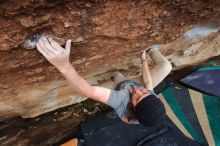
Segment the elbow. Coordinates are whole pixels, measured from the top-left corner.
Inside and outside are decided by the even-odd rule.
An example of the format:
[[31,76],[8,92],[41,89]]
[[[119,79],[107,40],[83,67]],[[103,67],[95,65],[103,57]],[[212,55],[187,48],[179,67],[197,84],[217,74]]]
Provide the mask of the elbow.
[[97,97],[98,91],[96,90],[97,89],[92,86],[87,97],[89,97],[93,98]]
[[88,97],[95,100],[99,101],[100,95],[101,94],[99,88],[95,87],[96,86],[91,86],[91,89],[90,87],[89,92],[88,90],[86,94],[87,96]]
[[82,89],[83,88],[78,88],[77,92],[78,92],[81,96],[90,98],[96,96],[96,92],[95,88],[91,87],[87,86],[89,87],[85,87]]

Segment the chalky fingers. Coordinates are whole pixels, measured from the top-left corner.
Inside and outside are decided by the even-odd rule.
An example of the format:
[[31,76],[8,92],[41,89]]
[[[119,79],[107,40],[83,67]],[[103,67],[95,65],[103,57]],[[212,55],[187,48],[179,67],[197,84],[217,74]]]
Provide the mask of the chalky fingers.
[[50,44],[47,38],[45,37],[41,37],[43,38],[40,38],[38,42],[39,44],[46,53],[50,56],[54,56],[59,52],[53,48]]

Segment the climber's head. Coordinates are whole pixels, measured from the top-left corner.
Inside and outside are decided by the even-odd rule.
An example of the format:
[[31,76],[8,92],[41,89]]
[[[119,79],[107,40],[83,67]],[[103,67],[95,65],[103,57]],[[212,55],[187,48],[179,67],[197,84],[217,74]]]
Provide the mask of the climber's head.
[[133,91],[131,99],[133,107],[135,117],[137,118],[140,123],[146,126],[154,126],[160,123],[165,118],[166,114],[164,106],[160,99],[155,96],[154,94],[150,94],[145,88],[135,88],[137,89],[133,89]]
[[149,95],[150,95],[149,91],[146,90],[148,89],[142,88],[134,88],[133,86],[132,90],[130,90],[132,95],[131,98],[131,100],[133,107],[136,107],[136,105]]

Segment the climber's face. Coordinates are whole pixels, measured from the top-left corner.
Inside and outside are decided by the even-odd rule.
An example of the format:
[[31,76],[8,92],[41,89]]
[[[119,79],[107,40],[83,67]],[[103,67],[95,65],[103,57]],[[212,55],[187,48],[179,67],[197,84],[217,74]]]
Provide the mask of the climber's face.
[[149,95],[151,94],[146,90],[148,89],[142,88],[134,88],[132,94],[132,99],[131,97],[132,101],[133,107],[137,107],[135,106],[142,100]]

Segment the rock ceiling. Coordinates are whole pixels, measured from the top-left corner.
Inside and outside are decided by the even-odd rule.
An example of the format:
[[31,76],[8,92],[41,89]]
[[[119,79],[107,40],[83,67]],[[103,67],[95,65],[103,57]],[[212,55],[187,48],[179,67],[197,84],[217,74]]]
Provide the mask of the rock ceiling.
[[77,103],[85,99],[73,91],[71,89],[60,73],[51,65],[45,59],[36,49],[28,49],[25,43],[31,36],[38,34],[46,34],[52,36],[62,44],[68,39],[72,39],[71,62],[78,72],[88,80],[92,85],[100,85],[112,88],[114,86],[110,80],[111,74],[116,71],[120,71],[129,77],[134,76],[138,76],[140,71],[139,52],[146,47],[155,44],[161,44],[161,52],[170,59],[175,69],[188,65],[199,63],[211,57],[220,55],[220,37],[219,28],[220,0],[214,0],[210,1],[200,0],[196,1],[192,0],[166,0],[114,1],[77,1],[67,0],[63,1],[41,0],[19,0],[17,1],[10,0],[6,1],[1,1],[0,10],[0,97],[0,118],[5,118],[17,116],[21,116],[25,118],[33,117],[71,104]]

